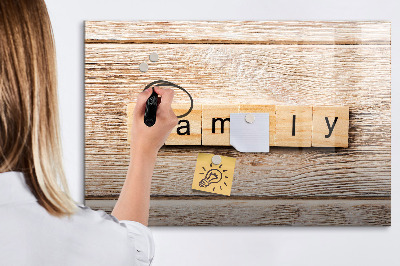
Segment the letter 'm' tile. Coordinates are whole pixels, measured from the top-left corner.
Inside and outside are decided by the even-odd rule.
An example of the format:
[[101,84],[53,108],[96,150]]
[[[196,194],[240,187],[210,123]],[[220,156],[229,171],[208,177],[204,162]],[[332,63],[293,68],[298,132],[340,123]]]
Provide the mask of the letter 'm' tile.
[[276,106],[274,105],[257,105],[245,104],[241,104],[240,107],[239,112],[242,113],[269,113],[269,145],[271,146],[275,146],[276,123]]
[[276,146],[299,147],[311,147],[312,135],[312,106],[276,106],[276,125],[275,144]]
[[312,144],[313,147],[348,147],[349,116],[349,107],[327,107],[313,107],[313,121]]
[[[189,115],[179,119],[178,124],[172,131],[165,143],[165,145],[201,145],[202,138],[201,133],[202,113],[202,109],[201,104],[194,104],[192,110]],[[181,104],[172,104],[172,108],[175,114],[178,116],[187,112],[191,105]]]
[[229,133],[230,125],[230,113],[239,113],[239,105],[202,105],[202,145],[219,146],[230,146],[230,137]]

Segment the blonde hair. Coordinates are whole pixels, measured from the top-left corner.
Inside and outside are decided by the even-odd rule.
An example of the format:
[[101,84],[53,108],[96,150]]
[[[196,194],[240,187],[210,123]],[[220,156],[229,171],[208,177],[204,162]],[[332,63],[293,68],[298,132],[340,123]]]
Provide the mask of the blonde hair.
[[70,215],[74,213],[76,205],[69,195],[68,187],[62,165],[62,155],[59,128],[57,93],[57,82],[54,40],[51,24],[44,0],[0,0],[0,159],[0,172],[15,171],[20,171],[24,173],[26,182],[40,203],[50,214],[58,216]]

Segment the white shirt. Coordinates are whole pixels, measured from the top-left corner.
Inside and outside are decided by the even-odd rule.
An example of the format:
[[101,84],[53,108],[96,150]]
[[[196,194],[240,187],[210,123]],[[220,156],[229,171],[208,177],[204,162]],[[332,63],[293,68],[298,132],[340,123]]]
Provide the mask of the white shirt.
[[150,229],[140,223],[132,221],[120,221],[112,215],[108,215],[103,211],[94,211],[87,207],[79,206],[77,212],[70,218],[66,217],[60,218],[51,215],[39,204],[27,185],[22,173],[17,172],[0,173],[0,265],[110,265],[150,265],[154,255],[154,241]]

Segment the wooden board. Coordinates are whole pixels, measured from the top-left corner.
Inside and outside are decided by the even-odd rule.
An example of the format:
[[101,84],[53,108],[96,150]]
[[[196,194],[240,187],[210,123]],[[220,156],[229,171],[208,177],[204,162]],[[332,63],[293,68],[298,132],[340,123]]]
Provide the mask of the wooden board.
[[[348,148],[288,148],[272,147],[269,154],[253,154],[239,153],[231,147],[197,146],[166,146],[161,149],[154,172],[151,191],[152,201],[160,204],[158,209],[152,209],[150,215],[153,225],[193,225],[207,224],[234,225],[284,224],[285,211],[268,212],[268,218],[262,218],[261,213],[267,213],[261,207],[271,199],[283,200],[289,197],[291,201],[282,201],[282,206],[295,211],[299,206],[308,213],[322,213],[325,219],[306,214],[308,221],[288,212],[286,218],[294,225],[324,225],[341,224],[364,225],[390,225],[391,125],[391,100],[390,23],[380,22],[86,22],[85,69],[85,197],[89,205],[101,199],[102,204],[92,206],[98,208],[109,206],[109,201],[117,199],[125,177],[129,160],[129,146],[127,142],[127,121],[126,107],[149,82],[160,79],[172,81],[186,88],[198,104],[258,104],[315,106],[319,105],[350,106]],[[199,151],[237,157],[234,180],[226,220],[232,223],[220,221],[219,211],[228,203],[218,203],[221,198],[191,189],[196,157]],[[138,64],[146,60],[152,51],[158,52],[159,62],[149,62],[149,71],[144,73],[138,70]],[[189,103],[186,94],[176,91],[174,103],[185,104]],[[171,219],[161,218],[163,205],[170,209],[164,214]],[[360,210],[357,204],[357,200],[367,200]],[[261,209],[257,210],[248,207],[257,202]],[[207,221],[202,222],[202,212],[208,212]],[[322,201],[327,198],[335,203],[331,206]],[[235,213],[246,213],[243,217],[235,218]],[[198,212],[190,214],[190,205]],[[166,202],[167,197],[175,200]]]
[[[390,225],[390,204],[385,200],[282,200],[265,200],[261,199],[255,200],[242,199],[234,200],[229,199],[217,200],[208,200],[200,199],[194,200],[152,199],[150,209],[151,215],[149,221],[149,226],[162,226],[166,224],[176,226],[236,226],[240,225],[245,226],[249,224],[257,226],[270,225],[284,225],[288,226],[307,225],[376,225]],[[102,209],[110,213],[115,204],[115,200],[88,200],[87,203],[95,209]]]
[[268,44],[346,44],[390,44],[391,26],[390,22],[356,21],[339,22],[313,21],[219,21],[136,21],[132,22],[120,21],[85,21],[85,41],[93,43],[111,43],[115,42],[122,43],[203,43]]

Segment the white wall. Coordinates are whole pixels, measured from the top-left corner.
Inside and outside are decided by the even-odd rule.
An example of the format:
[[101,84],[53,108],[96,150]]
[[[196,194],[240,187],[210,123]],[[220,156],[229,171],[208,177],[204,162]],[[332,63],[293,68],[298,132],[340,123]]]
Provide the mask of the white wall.
[[[83,202],[84,130],[84,47],[83,20],[90,20],[388,20],[392,21],[392,43],[393,73],[398,74],[400,54],[399,43],[399,32],[400,20],[396,16],[400,10],[399,0],[384,0],[376,1],[367,0],[303,1],[290,0],[272,1],[240,0],[201,0],[195,1],[183,0],[179,1],[145,0],[141,1],[123,0],[106,1],[102,0],[46,0],[55,32],[58,57],[62,133],[66,171],[74,199]],[[297,265],[400,265],[400,258],[398,254],[400,246],[400,179],[400,143],[398,138],[392,137],[392,226],[388,228],[365,228],[359,227],[349,228],[317,227],[299,228],[277,227],[248,228],[244,227],[226,228],[176,228],[160,227],[152,228],[156,243],[156,254],[154,265]],[[399,75],[393,75],[392,82],[392,116],[400,115]],[[393,119],[392,136],[398,136],[400,132],[399,119]]]

